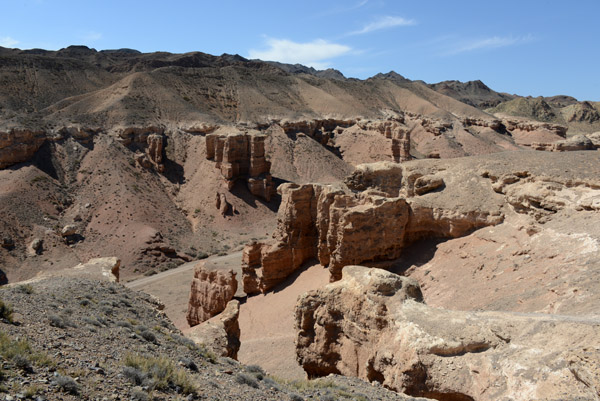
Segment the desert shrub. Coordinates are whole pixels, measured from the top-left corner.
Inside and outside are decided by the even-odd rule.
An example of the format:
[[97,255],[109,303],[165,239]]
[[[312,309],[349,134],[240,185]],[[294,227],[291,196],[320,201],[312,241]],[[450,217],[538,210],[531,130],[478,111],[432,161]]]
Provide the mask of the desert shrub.
[[293,401],[304,401],[304,398],[298,394],[294,393],[290,393],[289,396],[290,400]]
[[51,326],[63,329],[67,327],[62,317],[58,315],[53,314],[48,316],[48,319]]
[[5,303],[0,299],[0,318],[5,320],[9,322],[13,321],[12,313],[13,315],[13,310],[11,306]]
[[156,343],[157,339],[154,333],[149,330],[150,329],[145,328],[139,331],[139,335],[144,339],[149,342]]
[[12,360],[16,367],[21,370],[29,373],[33,372],[33,369],[31,363],[28,358],[24,355],[18,354],[13,357]]
[[329,393],[326,394],[321,397],[321,400],[324,401],[335,401],[337,400],[336,397],[335,397]]
[[80,303],[80,305],[84,307],[88,306],[91,303],[89,299],[84,298],[85,299],[81,299],[79,303]]
[[25,294],[33,294],[34,292],[33,286],[30,284],[24,284],[20,285],[16,288],[17,290],[18,291]]
[[140,390],[134,390],[131,396],[131,399],[134,401],[148,401],[150,400],[150,396],[145,392]]
[[196,394],[196,389],[187,373],[182,369],[176,366],[174,362],[165,357],[148,357],[137,354],[128,354],[125,358],[124,362],[126,367],[132,368],[140,372],[146,378],[153,381],[151,387],[158,390],[165,391],[172,389],[176,389],[185,394]]
[[237,383],[247,385],[254,388],[259,388],[259,384],[256,378],[255,377],[245,373],[239,373],[235,375],[235,380]]
[[23,339],[16,341],[11,340],[9,336],[4,332],[0,332],[0,356],[4,359],[13,362],[18,368],[25,369],[29,367],[33,364],[40,366],[50,366],[55,363],[44,353],[34,351],[27,340]]
[[186,357],[182,357],[178,360],[181,364],[183,366],[192,371],[196,372],[198,371],[198,367],[195,362],[191,359]]
[[129,366],[125,366],[123,370],[123,376],[133,384],[138,385],[149,385],[148,381],[150,378],[143,372],[139,369]]
[[245,367],[246,372],[250,373],[256,378],[259,380],[263,380],[265,375],[265,373],[263,369],[258,365],[249,365]]
[[117,321],[115,326],[127,328],[131,330],[133,330],[133,325],[131,323],[124,321]]
[[262,382],[267,388],[272,389],[277,391],[281,391],[281,389],[278,383],[269,377],[265,377],[262,381]]
[[75,395],[79,395],[79,386],[73,378],[66,376],[60,375],[56,377],[55,382],[59,389],[64,392],[70,394]]

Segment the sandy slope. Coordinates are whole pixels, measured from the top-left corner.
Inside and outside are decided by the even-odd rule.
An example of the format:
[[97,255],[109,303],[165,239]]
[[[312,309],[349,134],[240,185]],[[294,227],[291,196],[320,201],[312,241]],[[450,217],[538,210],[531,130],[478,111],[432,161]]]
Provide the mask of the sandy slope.
[[238,355],[240,362],[248,364],[259,364],[268,372],[277,376],[292,379],[305,378],[305,372],[297,363],[294,343],[296,336],[294,325],[294,310],[298,296],[307,291],[318,288],[328,283],[329,277],[328,270],[317,264],[307,266],[302,272],[289,279],[274,291],[269,293],[248,298],[247,302],[241,305],[240,311],[241,347]]

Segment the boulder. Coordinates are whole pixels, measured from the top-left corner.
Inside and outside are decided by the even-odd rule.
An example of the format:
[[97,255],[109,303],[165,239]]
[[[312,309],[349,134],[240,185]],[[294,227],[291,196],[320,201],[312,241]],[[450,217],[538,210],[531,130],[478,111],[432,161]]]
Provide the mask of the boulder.
[[444,182],[443,178],[437,176],[433,176],[427,175],[429,176],[423,176],[416,179],[414,183],[414,190],[417,195],[423,195],[427,193],[435,190],[444,186]]
[[39,238],[34,238],[28,247],[28,250],[31,255],[34,255],[41,254],[43,250],[43,240]]
[[226,307],[221,313],[202,323],[190,329],[186,335],[196,343],[204,346],[210,351],[220,356],[236,359],[240,346],[240,329],[238,320],[239,314],[239,301],[232,300],[227,303]]
[[222,312],[225,308],[230,300],[232,300],[237,290],[238,284],[236,278],[236,274],[232,269],[224,270],[208,267],[204,262],[200,262],[195,266],[194,277],[192,281],[187,314],[186,316],[188,323],[192,327],[201,323]]
[[304,294],[299,298],[295,313],[297,332],[296,348],[298,360],[310,378],[333,374],[342,374],[380,383],[389,388],[412,395],[444,400],[510,400],[555,399],[576,400],[597,398],[600,380],[597,370],[600,363],[600,323],[597,319],[533,314],[516,314],[500,312],[464,312],[432,308],[424,304],[418,284],[414,281],[383,270],[357,266],[346,266],[342,280]]
[[75,225],[66,225],[62,228],[61,232],[61,236],[64,237],[69,237],[77,234],[78,230],[78,227]]

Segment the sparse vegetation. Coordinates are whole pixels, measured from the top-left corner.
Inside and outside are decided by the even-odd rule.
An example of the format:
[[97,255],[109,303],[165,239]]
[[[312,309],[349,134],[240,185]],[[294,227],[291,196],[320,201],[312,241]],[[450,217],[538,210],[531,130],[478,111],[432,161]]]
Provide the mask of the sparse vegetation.
[[259,388],[259,384],[257,379],[253,376],[245,373],[239,372],[241,373],[236,374],[235,379],[236,382],[240,384],[244,384],[254,388]]
[[79,386],[76,381],[72,377],[60,375],[56,377],[55,382],[59,389],[64,392],[70,394],[74,395],[78,395],[80,391]]
[[30,284],[22,284],[17,287],[17,290],[22,293],[27,294],[33,294],[34,292],[33,286]]
[[9,322],[13,322],[13,315],[12,317],[13,312],[12,307],[0,299],[0,318],[4,320]]
[[3,360],[12,362],[17,368],[22,369],[30,368],[32,365],[43,366],[53,366],[54,364],[53,360],[44,353],[34,351],[26,339],[12,340],[5,332],[0,332],[0,355]]
[[196,393],[196,389],[189,375],[182,369],[176,366],[174,362],[165,357],[149,357],[136,354],[128,354],[124,360],[125,367],[124,374],[130,381],[135,379],[135,383],[139,385],[146,382],[147,387],[163,391],[175,390],[184,394],[192,394]]

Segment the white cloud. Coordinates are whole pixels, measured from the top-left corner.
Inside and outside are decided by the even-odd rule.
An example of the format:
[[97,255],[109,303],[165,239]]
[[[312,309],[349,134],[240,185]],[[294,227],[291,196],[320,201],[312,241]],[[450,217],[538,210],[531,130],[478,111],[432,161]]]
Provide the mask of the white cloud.
[[364,34],[379,30],[400,26],[407,26],[416,25],[416,21],[412,20],[394,16],[384,16],[375,21],[365,25],[361,30],[351,32],[347,35],[357,35]]
[[530,42],[534,40],[533,35],[528,35],[526,36],[519,36],[515,37],[511,36],[504,37],[496,36],[486,38],[460,42],[455,44],[453,48],[446,52],[446,55],[453,55],[461,53],[479,50],[501,48]]
[[101,39],[102,37],[102,33],[94,31],[90,31],[84,35],[83,39],[87,41],[96,41]]
[[348,46],[330,42],[320,39],[315,40],[311,42],[299,43],[284,39],[278,39],[271,38],[267,39],[267,50],[257,50],[253,49],[249,51],[249,57],[253,59],[259,59],[267,61],[275,61],[294,64],[298,63],[318,69],[325,69],[330,67],[330,62],[329,60],[349,53],[352,49]]
[[9,48],[13,47],[19,43],[19,41],[12,38],[8,36],[4,37],[0,37],[0,46],[3,47]]

